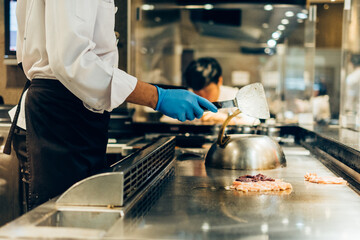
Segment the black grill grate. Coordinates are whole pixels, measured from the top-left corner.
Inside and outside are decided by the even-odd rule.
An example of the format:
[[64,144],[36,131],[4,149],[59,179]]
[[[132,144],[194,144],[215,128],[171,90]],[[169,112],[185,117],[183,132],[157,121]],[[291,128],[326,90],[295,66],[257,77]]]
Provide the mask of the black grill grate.
[[173,138],[171,141],[167,142],[148,154],[140,160],[124,171],[124,202],[127,200],[145,184],[151,180],[155,175],[161,171],[171,162],[175,155],[175,141]]
[[124,221],[125,227],[126,232],[131,232],[139,225],[142,220],[156,203],[161,196],[165,189],[170,179],[174,176],[175,172],[175,167],[171,167],[171,169],[164,175],[162,179],[155,183],[141,200],[137,202],[135,206],[131,208],[130,212],[126,216],[126,221]]

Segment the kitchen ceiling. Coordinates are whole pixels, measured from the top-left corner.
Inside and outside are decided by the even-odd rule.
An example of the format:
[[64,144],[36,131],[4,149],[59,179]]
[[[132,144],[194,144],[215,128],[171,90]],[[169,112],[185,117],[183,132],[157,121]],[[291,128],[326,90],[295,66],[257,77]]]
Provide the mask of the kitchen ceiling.
[[302,24],[307,17],[306,1],[302,0],[250,1],[232,1],[198,0],[164,1],[156,0],[158,1],[149,1],[140,8],[144,11],[151,11],[151,16],[156,19],[157,12],[160,16],[166,10],[176,11],[181,9],[190,11],[191,20],[200,34],[210,36],[237,40],[245,45],[263,46],[270,45],[269,47],[273,47],[282,42],[296,29]]
[[[257,44],[267,43],[269,39],[273,39],[279,43],[283,42],[285,38],[291,34],[307,17],[307,11],[302,6],[288,6],[284,7],[272,6],[272,10],[264,10],[264,7],[271,5],[255,5],[238,6],[238,8],[230,8],[233,10],[227,13],[235,18],[239,17],[241,18],[238,25],[230,23],[226,24],[217,23],[211,20],[205,21],[194,21],[194,23],[202,34],[218,37],[231,38],[244,42],[249,42]],[[236,9],[240,10],[240,15],[234,10]],[[222,8],[226,15],[227,10]],[[212,10],[204,10],[208,12]]]

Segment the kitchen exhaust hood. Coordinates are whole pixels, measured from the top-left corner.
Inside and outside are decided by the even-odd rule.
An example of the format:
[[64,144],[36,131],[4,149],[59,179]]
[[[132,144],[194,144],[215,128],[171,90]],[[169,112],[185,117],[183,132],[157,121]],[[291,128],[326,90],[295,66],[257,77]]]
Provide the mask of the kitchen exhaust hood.
[[191,0],[161,1],[149,1],[141,7],[143,17],[148,20],[149,17],[155,19],[157,15],[162,16],[166,10],[171,11],[171,15],[181,17],[180,11],[189,11],[190,20],[199,34],[212,37],[221,38],[232,39],[247,47],[267,47],[269,40],[274,44],[283,43],[285,39],[293,33],[295,29],[299,28],[307,17],[306,0],[288,0],[266,1],[241,1],[229,0],[225,1],[205,0]]

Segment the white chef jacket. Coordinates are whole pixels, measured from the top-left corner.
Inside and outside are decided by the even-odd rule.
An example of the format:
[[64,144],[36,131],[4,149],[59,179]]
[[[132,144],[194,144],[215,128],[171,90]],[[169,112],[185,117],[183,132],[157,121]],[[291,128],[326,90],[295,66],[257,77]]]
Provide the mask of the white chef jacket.
[[345,98],[345,102],[344,107],[346,112],[351,112],[356,114],[359,111],[358,104],[359,89],[360,85],[359,86],[360,80],[360,68],[358,67],[354,69],[354,71],[347,75],[346,79]]
[[[134,89],[137,83],[137,79],[118,68],[118,53],[114,31],[116,9],[113,0],[22,0],[17,2],[17,10],[16,10],[18,26],[17,49],[17,60],[23,64],[24,71],[28,79],[42,78],[58,80],[84,103],[87,108],[95,112],[110,111],[122,104]],[[23,112],[18,118],[24,118]]]

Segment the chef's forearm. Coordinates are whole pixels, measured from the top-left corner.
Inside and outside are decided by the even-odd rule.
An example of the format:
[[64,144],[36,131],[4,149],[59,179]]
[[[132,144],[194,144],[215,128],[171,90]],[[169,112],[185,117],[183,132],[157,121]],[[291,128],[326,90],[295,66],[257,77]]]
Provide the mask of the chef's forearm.
[[138,80],[138,81],[134,90],[128,97],[126,100],[126,102],[137,104],[150,107],[154,109],[155,109],[158,101],[158,95],[157,88],[154,86],[150,84]]

